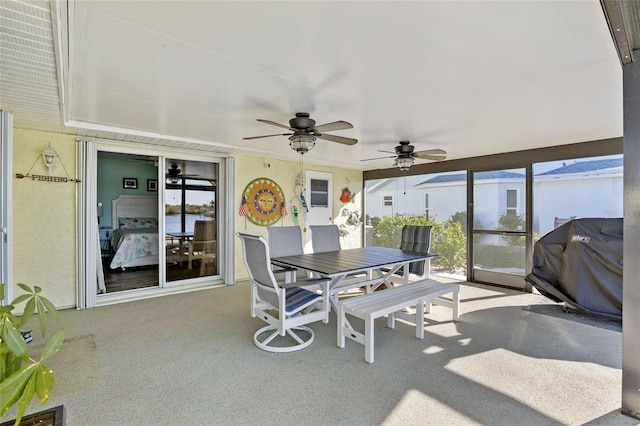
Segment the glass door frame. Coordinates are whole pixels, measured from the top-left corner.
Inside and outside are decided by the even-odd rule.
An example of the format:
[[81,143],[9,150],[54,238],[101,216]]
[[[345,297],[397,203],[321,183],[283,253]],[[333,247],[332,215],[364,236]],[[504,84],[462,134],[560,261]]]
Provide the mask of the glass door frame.
[[12,170],[13,161],[12,157],[13,149],[13,117],[11,113],[0,109],[0,223],[0,283],[5,283],[4,292],[4,299],[1,305],[6,305],[13,299],[12,294],[12,258],[11,254],[12,238],[12,218],[11,214],[12,198]]
[[[227,271],[229,254],[233,247],[228,247],[227,230],[220,224],[225,224],[229,214],[228,201],[233,194],[220,194],[218,214],[220,215],[218,230],[223,229],[219,234],[218,251],[220,257],[218,261],[219,269],[217,276],[188,280],[167,285],[165,268],[159,268],[159,286],[147,288],[142,290],[97,294],[97,278],[96,269],[98,222],[91,219],[97,217],[97,152],[104,151],[158,157],[158,183],[162,182],[166,179],[164,167],[166,157],[197,161],[208,161],[218,164],[219,188],[224,188],[225,192],[229,190],[227,173],[234,168],[228,168],[228,157],[215,153],[194,152],[143,145],[133,145],[121,142],[99,139],[78,137],[76,162],[77,172],[82,182],[77,188],[78,211],[77,232],[77,268],[78,272],[77,295],[77,309],[85,309],[127,301],[143,299],[173,293],[221,286],[233,278],[233,273]],[[164,217],[165,196],[163,190],[158,190],[158,218]],[[165,250],[160,250],[159,257],[160,266],[166,262]],[[159,232],[165,233],[164,219],[159,226]]]
[[[484,270],[474,268],[476,256],[474,245],[475,237],[482,235],[512,236],[525,238],[525,274],[532,268],[533,238],[533,181],[532,164],[513,165],[497,168],[467,169],[467,192],[468,208],[467,233],[469,237],[467,241],[467,275],[469,281],[518,289],[528,292],[532,292],[532,286],[524,280],[524,276]],[[481,172],[517,169],[525,169],[525,228],[521,231],[491,230],[475,229],[474,224],[475,211],[474,192],[474,174]]]

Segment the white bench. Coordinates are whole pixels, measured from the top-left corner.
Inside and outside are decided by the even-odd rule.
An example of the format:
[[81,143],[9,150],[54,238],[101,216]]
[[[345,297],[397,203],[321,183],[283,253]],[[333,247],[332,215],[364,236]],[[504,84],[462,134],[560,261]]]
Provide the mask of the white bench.
[[[452,283],[440,283],[431,279],[427,279],[360,296],[353,297],[338,304],[338,332],[337,345],[341,348],[345,348],[345,336],[365,346],[365,360],[369,363],[374,363],[374,319],[388,314],[388,328],[395,328],[395,316],[416,324],[416,337],[420,339],[424,338],[424,314],[430,312],[431,304],[443,305],[452,308],[452,317],[455,322],[459,319],[459,297],[460,285]],[[354,330],[346,318],[347,313],[365,321],[364,334]],[[416,306],[416,315],[398,311],[411,306]],[[447,293],[452,293],[452,300],[437,299]],[[425,303],[429,303],[426,310]]]

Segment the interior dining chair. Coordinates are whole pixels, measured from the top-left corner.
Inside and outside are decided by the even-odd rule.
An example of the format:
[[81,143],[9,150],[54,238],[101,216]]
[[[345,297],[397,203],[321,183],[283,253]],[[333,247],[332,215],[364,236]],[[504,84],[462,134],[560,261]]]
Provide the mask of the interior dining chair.
[[216,253],[216,220],[196,220],[194,224],[194,232],[193,239],[188,244],[187,257],[188,255],[188,269],[192,269],[193,260],[200,259],[200,274],[203,275],[206,265],[210,261],[215,261]]
[[313,252],[316,253],[341,250],[340,237],[339,229],[337,225],[310,225],[312,245]]
[[[304,253],[301,228],[298,226],[273,226],[267,227],[270,253],[272,258],[279,257],[299,255]],[[272,268],[276,277],[284,276],[286,281],[291,281],[295,280],[297,272],[297,268],[287,267],[280,267],[276,266]]]
[[[305,325],[320,320],[327,324],[329,319],[328,278],[300,279],[290,283],[280,283],[276,281],[271,265],[271,256],[266,240],[260,236],[238,233],[237,237],[242,241],[243,260],[251,281],[251,316],[265,321],[268,325],[259,329],[254,335],[254,344],[262,350],[273,352],[291,352],[308,347],[314,341],[314,331]],[[322,295],[306,289],[300,286],[312,284],[320,285],[323,290]]]

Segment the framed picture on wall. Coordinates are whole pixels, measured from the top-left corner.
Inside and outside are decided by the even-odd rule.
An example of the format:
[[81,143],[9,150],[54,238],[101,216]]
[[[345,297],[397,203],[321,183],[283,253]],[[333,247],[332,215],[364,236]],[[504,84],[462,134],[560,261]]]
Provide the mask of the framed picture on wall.
[[157,179],[148,179],[147,182],[147,191],[151,191],[154,192],[158,190],[157,181]]
[[138,187],[138,183],[137,178],[123,178],[123,188],[126,189],[137,189]]

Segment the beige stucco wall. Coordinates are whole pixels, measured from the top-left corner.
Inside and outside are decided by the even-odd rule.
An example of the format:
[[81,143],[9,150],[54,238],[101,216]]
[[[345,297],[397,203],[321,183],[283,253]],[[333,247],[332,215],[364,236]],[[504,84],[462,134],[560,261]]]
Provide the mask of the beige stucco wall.
[[[296,178],[300,172],[300,164],[296,162],[250,157],[236,157],[235,186],[236,200],[233,199],[236,225],[234,231],[267,237],[266,227],[258,226],[238,215],[239,208],[242,200],[242,195],[247,184],[258,177],[266,177],[276,182],[284,192],[287,202],[288,215],[274,226],[294,226],[294,221],[290,199],[296,195],[294,190]],[[304,171],[311,170],[333,173],[333,213],[334,223],[338,225],[344,224],[347,218],[341,214],[344,207],[357,211],[362,215],[362,172],[358,170],[353,170],[308,164],[304,164]],[[362,247],[362,225],[355,226],[347,226],[348,234],[341,238],[341,247],[346,248]],[[235,268],[236,280],[248,279],[248,275],[243,263],[241,244],[236,238],[235,251]],[[348,187],[354,195],[353,203],[344,204],[339,199],[343,187]],[[307,231],[304,215],[299,214],[299,225],[303,228],[303,232]]]
[[[37,285],[43,289],[43,294],[59,308],[72,307],[76,305],[76,227],[76,183],[70,182],[64,183],[35,181],[29,178],[14,178],[12,182],[13,200],[12,206],[13,236],[12,252],[13,260],[13,293],[14,297],[22,292],[15,283],[24,283],[30,286]],[[75,137],[61,134],[14,129],[13,136],[13,172],[26,174],[33,165],[30,174],[49,175],[42,161],[41,153],[51,143],[52,148],[57,152],[71,178],[75,178]],[[59,161],[53,175],[63,177],[67,175]]]
[[[45,295],[59,308],[68,308],[76,306],[76,183],[39,182],[28,178],[16,179],[12,181],[13,197],[12,213],[13,217],[13,296],[21,293],[14,283],[42,286]],[[257,226],[237,215],[245,187],[251,181],[259,177],[267,177],[277,182],[286,196],[289,215],[277,224],[294,225],[294,219],[289,201],[294,195],[295,181],[299,173],[299,163],[244,156],[236,157],[235,191],[236,199],[231,200],[235,214],[235,231],[267,236],[266,227]],[[41,153],[50,143],[62,160],[70,178],[75,178],[75,161],[76,147],[75,136],[18,129],[13,130],[13,172],[26,174],[33,165],[30,174],[48,175],[41,159]],[[304,169],[333,173],[333,221],[340,226],[348,219],[340,214],[345,206],[362,214],[362,171],[305,164]],[[348,234],[341,239],[342,248],[360,247],[362,243],[362,225],[348,226]],[[243,262],[240,244],[236,238],[234,262],[236,279],[241,280],[248,278]],[[338,201],[343,187],[349,187],[355,199],[347,204]],[[64,168],[59,164],[53,176],[66,176]],[[306,230],[305,216],[300,214],[298,224]]]

